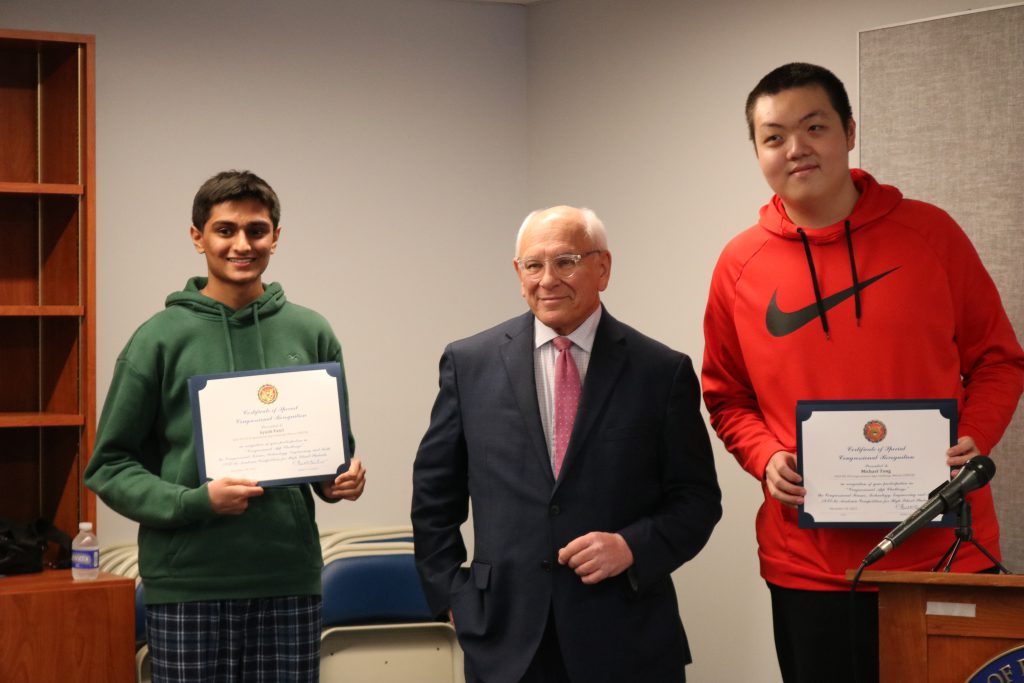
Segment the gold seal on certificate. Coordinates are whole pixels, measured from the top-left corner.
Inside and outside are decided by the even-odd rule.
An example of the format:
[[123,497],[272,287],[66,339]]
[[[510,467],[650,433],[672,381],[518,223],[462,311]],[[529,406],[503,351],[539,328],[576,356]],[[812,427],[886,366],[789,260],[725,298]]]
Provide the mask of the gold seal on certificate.
[[800,508],[798,521],[800,528],[857,526],[880,527],[895,525],[911,514],[928,499],[931,492],[951,478],[944,452],[957,441],[957,405],[954,399],[931,400],[876,400],[798,401],[796,414],[798,467],[807,494]]
[[340,363],[334,362],[284,368],[197,376],[189,379],[198,469],[201,482],[229,476],[252,479],[264,486],[285,485],[331,479],[346,469],[351,456]]

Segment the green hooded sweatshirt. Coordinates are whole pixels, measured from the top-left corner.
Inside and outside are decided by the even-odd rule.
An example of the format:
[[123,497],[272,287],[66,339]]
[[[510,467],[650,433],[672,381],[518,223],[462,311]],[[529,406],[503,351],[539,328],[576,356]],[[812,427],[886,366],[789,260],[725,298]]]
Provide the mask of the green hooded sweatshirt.
[[287,302],[280,284],[267,284],[261,298],[236,311],[200,293],[207,278],[190,278],[184,290],[167,296],[165,310],[153,316],[136,331],[119,356],[100,420],[94,451],[86,469],[85,482],[110,508],[138,523],[139,566],[149,604],[319,594],[322,559],[310,485],[265,488],[263,495],[250,498],[248,508],[242,515],[216,515],[212,510],[206,484],[199,481],[188,387],[189,377],[231,371],[275,368],[341,360],[341,348],[327,321],[312,310]]

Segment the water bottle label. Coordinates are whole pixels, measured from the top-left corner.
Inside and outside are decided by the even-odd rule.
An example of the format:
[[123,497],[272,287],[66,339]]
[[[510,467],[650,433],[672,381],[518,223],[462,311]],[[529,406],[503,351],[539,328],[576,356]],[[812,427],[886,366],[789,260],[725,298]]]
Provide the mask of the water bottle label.
[[95,569],[99,567],[99,549],[76,549],[72,551],[71,561],[73,569]]

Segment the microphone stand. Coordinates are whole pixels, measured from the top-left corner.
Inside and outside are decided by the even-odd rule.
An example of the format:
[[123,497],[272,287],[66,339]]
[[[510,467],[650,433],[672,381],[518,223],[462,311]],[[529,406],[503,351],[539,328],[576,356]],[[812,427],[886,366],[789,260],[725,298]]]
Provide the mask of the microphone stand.
[[1000,573],[1005,574],[1012,573],[1003,565],[973,537],[971,509],[970,503],[964,498],[960,503],[956,512],[958,524],[955,533],[955,540],[931,571],[936,573],[942,565],[942,572],[949,573],[951,570],[951,566],[964,540],[971,543],[990,560]]

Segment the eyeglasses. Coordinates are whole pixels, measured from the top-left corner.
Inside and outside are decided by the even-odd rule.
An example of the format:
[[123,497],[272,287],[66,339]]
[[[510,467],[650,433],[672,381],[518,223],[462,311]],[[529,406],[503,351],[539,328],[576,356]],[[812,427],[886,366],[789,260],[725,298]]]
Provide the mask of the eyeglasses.
[[530,258],[521,258],[515,259],[519,266],[519,271],[524,278],[532,280],[540,280],[543,276],[546,264],[551,264],[552,270],[555,276],[561,279],[571,278],[576,272],[580,262],[589,255],[600,253],[604,250],[592,250],[582,254],[562,254],[546,260]]

